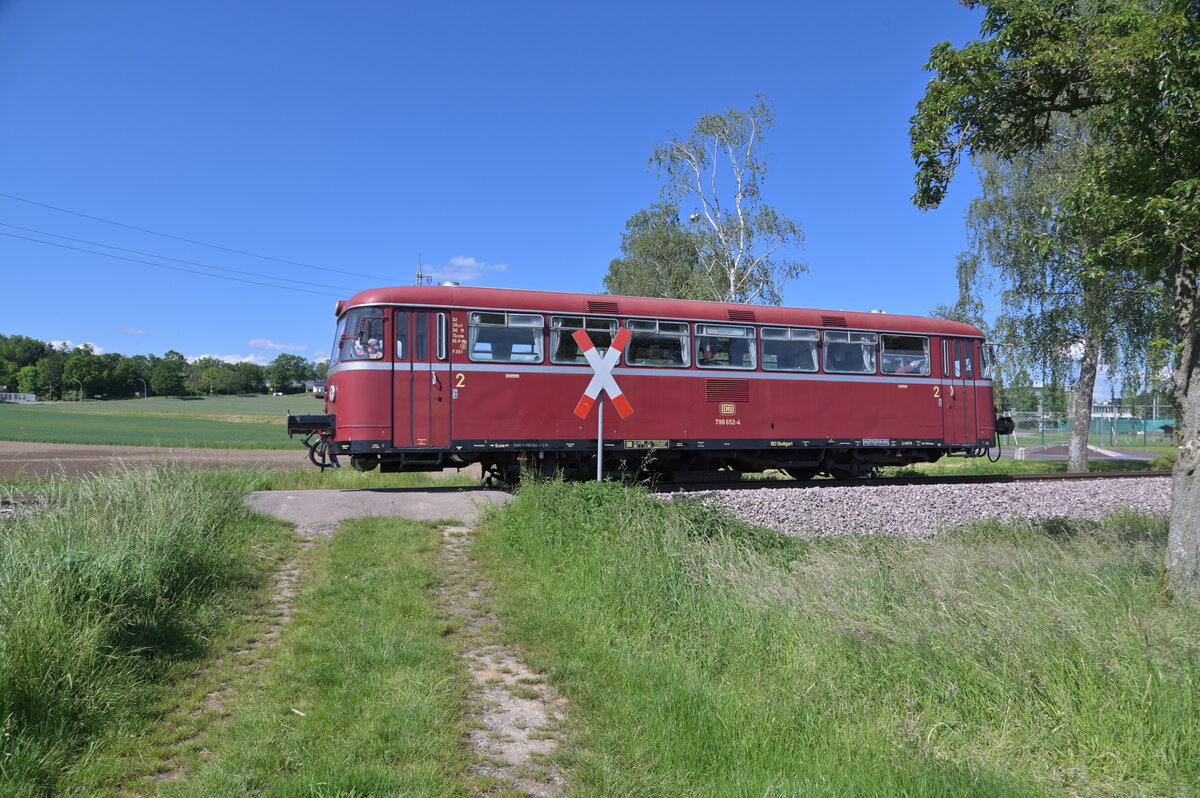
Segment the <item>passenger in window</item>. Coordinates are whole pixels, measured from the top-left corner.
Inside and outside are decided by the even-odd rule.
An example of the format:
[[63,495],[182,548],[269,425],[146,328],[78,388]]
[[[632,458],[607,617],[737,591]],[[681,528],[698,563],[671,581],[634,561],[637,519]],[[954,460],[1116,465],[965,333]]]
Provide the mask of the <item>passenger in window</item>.
[[366,356],[370,359],[381,359],[383,356],[383,352],[377,339],[371,337],[367,342]]
[[715,361],[715,356],[711,344],[705,344],[700,355],[700,365],[712,365]]

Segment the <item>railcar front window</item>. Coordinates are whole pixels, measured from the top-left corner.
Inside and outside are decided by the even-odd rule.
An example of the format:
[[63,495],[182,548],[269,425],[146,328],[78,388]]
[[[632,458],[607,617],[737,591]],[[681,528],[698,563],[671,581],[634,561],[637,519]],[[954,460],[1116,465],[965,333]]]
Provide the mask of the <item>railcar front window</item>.
[[993,376],[994,351],[992,345],[985,345],[980,346],[980,378],[987,380],[991,380]]
[[603,355],[611,345],[618,329],[617,319],[553,316],[550,325],[550,342],[551,362],[559,364],[586,364],[587,360],[573,336],[576,330],[585,329],[589,337],[599,354]]
[[346,325],[346,317],[344,316],[338,320],[338,322],[335,333],[335,340],[331,349],[330,362],[331,367],[339,362]]
[[632,335],[626,350],[625,362],[631,366],[658,367],[685,367],[689,365],[689,332],[687,323],[650,320],[627,320],[626,325]]
[[338,361],[382,360],[385,355],[385,319],[382,308],[354,308],[348,312],[339,326],[338,343],[334,346]]
[[817,330],[793,328],[763,328],[761,332],[762,344],[762,365],[765,370],[816,372],[818,365],[819,334]]
[[881,338],[882,350],[882,373],[895,375],[910,374],[918,376],[930,376],[929,338],[921,336],[908,336],[883,334]]
[[753,327],[746,327],[725,325],[697,324],[695,330],[695,344],[696,362],[702,368],[755,369],[755,332]]
[[470,360],[477,362],[539,363],[543,360],[543,337],[544,317],[540,315],[491,312],[471,312],[469,316],[468,335]]
[[825,372],[844,373],[873,374],[876,370],[875,361],[876,337],[875,333],[864,333],[833,331],[826,330],[824,334],[824,344],[823,359]]

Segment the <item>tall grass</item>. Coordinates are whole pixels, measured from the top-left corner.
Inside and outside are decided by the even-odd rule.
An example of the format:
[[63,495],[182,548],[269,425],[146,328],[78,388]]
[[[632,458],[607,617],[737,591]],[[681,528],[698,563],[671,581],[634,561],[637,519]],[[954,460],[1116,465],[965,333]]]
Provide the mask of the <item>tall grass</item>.
[[977,527],[930,544],[878,537],[800,542],[740,524],[698,504],[661,502],[615,485],[529,484],[484,527],[481,562],[496,579],[503,618],[576,705],[577,751],[567,762],[580,795],[1185,795],[1200,781],[1200,641],[1195,610],[1162,603],[1158,589],[1163,530],[1157,521],[1127,516],[1103,524]]
[[55,791],[77,756],[99,737],[135,720],[174,660],[199,656],[205,649],[205,634],[220,623],[223,599],[257,584],[270,565],[260,546],[274,526],[253,520],[237,495],[204,490],[197,472],[164,467],[126,468],[82,480],[58,483],[54,500],[32,515],[0,522],[0,719],[4,727],[0,745],[0,792],[6,795],[46,794]]

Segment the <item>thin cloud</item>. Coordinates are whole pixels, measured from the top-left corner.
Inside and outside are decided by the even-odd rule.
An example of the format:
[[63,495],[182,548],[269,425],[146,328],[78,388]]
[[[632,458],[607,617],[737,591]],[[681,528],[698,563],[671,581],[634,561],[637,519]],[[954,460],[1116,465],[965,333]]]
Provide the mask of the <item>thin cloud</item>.
[[223,355],[222,354],[204,354],[188,358],[188,362],[195,362],[202,359],[209,358],[232,364],[247,362],[262,366],[269,365],[270,360],[262,355],[257,354],[243,355]]
[[147,335],[147,330],[138,328],[126,327],[122,327],[118,328],[119,333],[134,335]]
[[502,263],[498,264],[491,264],[466,256],[456,256],[451,258],[448,265],[430,267],[429,274],[436,280],[445,280],[465,282],[475,280],[489,273],[508,271],[508,266]]
[[254,349],[264,349],[274,351],[281,351],[294,352],[303,351],[308,349],[308,345],[280,344],[266,338],[257,338],[249,341],[247,346]]
[[72,340],[53,340],[48,342],[54,349],[71,350],[76,349],[80,346],[86,345],[91,347],[93,354],[102,354],[106,351],[101,347],[91,342],[87,342],[77,345]]

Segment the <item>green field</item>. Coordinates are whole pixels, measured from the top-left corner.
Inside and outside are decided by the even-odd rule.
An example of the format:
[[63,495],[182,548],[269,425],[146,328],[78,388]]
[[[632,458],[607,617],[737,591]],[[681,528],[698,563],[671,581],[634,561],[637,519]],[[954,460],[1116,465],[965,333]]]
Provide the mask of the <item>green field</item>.
[[111,445],[164,446],[184,448],[286,449],[297,447],[297,441],[288,439],[284,425],[286,413],[308,414],[324,412],[322,402],[308,395],[272,396],[249,395],[239,396],[198,397],[182,399],[161,397],[76,403],[68,402],[29,405],[0,404],[0,440],[36,442]]

